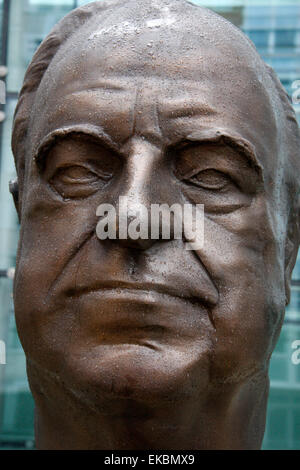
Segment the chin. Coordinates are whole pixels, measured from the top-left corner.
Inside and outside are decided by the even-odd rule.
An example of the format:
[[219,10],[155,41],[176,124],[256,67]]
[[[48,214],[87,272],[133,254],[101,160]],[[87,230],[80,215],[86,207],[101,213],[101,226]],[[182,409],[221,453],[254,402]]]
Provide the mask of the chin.
[[206,391],[209,383],[209,360],[207,352],[196,353],[188,347],[186,351],[166,346],[154,347],[144,343],[138,344],[120,344],[99,346],[87,351],[78,351],[68,356],[65,366],[63,379],[66,386],[79,398],[83,401],[88,402],[93,406],[102,406],[106,401],[120,399],[134,400],[151,404],[187,399],[199,396]]

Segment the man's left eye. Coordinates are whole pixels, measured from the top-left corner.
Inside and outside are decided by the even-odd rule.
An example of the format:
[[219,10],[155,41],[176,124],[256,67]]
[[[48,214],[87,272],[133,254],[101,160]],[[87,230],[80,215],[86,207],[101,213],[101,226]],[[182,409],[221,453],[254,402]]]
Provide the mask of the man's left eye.
[[49,182],[52,187],[65,199],[76,198],[82,198],[89,197],[104,186],[111,179],[111,175],[100,171],[93,171],[85,166],[77,165],[73,165],[71,166],[59,168]]
[[91,183],[98,180],[98,175],[86,168],[81,166],[73,166],[71,167],[62,168],[56,173],[55,178],[60,180],[61,183],[70,184],[80,184]]
[[186,180],[186,181],[195,185],[201,188],[210,190],[215,191],[225,189],[229,185],[233,183],[230,177],[223,173],[219,171],[212,169],[207,169],[200,172]]

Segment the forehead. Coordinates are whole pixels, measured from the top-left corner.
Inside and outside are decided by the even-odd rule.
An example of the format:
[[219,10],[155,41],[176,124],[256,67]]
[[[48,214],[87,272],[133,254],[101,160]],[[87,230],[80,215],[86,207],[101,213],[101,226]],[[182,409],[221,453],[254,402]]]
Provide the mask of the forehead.
[[263,167],[273,168],[276,153],[276,122],[267,85],[267,75],[258,56],[240,33],[228,26],[216,27],[215,23],[206,19],[197,28],[190,18],[184,18],[179,24],[179,16],[169,15],[162,18],[162,25],[153,27],[152,18],[123,21],[96,23],[85,28],[63,47],[51,64],[41,84],[36,101],[38,120],[34,121],[35,133],[38,142],[56,127],[67,126],[76,122],[107,127],[107,123],[116,123],[104,131],[114,132],[118,138],[126,140],[126,130],[122,136],[118,120],[129,124],[138,117],[147,115],[148,120],[161,118],[165,134],[175,132],[168,118],[190,120],[189,132],[213,127],[225,130],[241,136],[252,144]]

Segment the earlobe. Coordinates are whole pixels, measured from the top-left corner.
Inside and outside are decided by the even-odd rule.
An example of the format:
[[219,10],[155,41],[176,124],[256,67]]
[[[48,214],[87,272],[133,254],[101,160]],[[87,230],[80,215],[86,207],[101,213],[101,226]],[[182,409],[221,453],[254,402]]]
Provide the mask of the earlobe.
[[13,197],[16,210],[19,215],[19,191],[18,178],[15,179],[9,182],[9,190]]

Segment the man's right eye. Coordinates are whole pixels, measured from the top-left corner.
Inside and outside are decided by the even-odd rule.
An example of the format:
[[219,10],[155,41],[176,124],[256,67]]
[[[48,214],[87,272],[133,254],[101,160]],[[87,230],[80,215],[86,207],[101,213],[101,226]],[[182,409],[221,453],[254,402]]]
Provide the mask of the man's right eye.
[[111,175],[106,173],[97,171],[97,173],[86,167],[81,165],[72,165],[74,166],[63,167],[59,168],[49,182],[52,187],[65,199],[78,198],[84,198],[93,194],[103,186],[111,177]]

